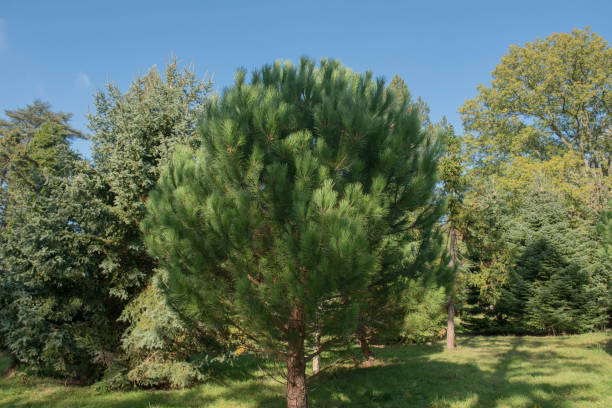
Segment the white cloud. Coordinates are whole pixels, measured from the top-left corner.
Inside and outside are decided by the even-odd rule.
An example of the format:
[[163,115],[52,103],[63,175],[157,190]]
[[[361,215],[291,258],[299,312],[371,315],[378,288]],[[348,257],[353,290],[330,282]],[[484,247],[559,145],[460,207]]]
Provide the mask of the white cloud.
[[6,23],[4,19],[0,18],[0,50],[2,49],[6,49],[8,46],[6,38]]
[[77,85],[84,88],[88,88],[91,84],[91,82],[89,78],[85,73],[81,72],[79,72],[76,77],[75,81]]

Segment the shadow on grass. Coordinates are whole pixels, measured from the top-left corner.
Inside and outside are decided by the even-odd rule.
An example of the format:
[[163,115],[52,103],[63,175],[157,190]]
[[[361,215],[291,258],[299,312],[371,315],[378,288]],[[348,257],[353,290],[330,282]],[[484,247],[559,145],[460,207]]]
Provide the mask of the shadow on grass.
[[[575,390],[582,390],[587,396],[590,385],[585,383],[551,384],[545,377],[558,371],[589,372],[598,369],[590,364],[559,355],[554,350],[534,351],[530,348],[539,346],[519,337],[509,339],[467,340],[471,347],[487,347],[486,359],[494,358],[489,365],[472,362],[447,361],[461,354],[445,354],[441,346],[400,346],[388,347],[379,351],[379,363],[371,367],[358,369],[347,367],[331,370],[309,383],[309,402],[312,407],[321,408],[344,407],[425,407],[438,408],[456,405],[472,408],[486,408],[500,405],[511,406],[566,407],[581,401],[587,407],[595,398],[573,396]],[[271,384],[260,380],[232,380],[224,387],[201,386],[189,390],[169,392],[133,392],[119,394],[94,402],[85,398],[82,405],[66,404],[69,399],[65,392],[53,390],[49,395],[43,395],[35,401],[20,402],[18,394],[9,401],[7,407],[30,407],[34,408],[71,406],[120,408],[135,407],[219,407],[228,402],[235,402],[238,406],[265,408],[284,407],[283,387]],[[527,375],[543,376],[537,381],[524,379],[524,364],[530,365]]]
[[604,343],[602,348],[610,355],[612,355],[612,339],[609,339],[608,341]]
[[[557,385],[544,382],[531,382],[516,380],[516,376],[521,374],[520,364],[526,361],[537,366],[543,365],[545,370],[539,375],[549,375],[560,369],[587,372],[593,369],[592,365],[567,359],[548,351],[543,353],[521,350],[524,339],[517,338],[500,342],[499,346],[505,346],[505,350],[492,371],[480,369],[476,363],[462,363],[434,360],[429,358],[442,352],[442,346],[421,346],[389,347],[380,353],[381,364],[373,367],[356,369],[348,367],[332,371],[318,378],[310,384],[309,399],[311,406],[319,408],[347,407],[447,407],[455,404],[472,408],[490,408],[503,401],[505,406],[530,406],[562,408],[581,401],[587,406],[592,399],[573,396],[570,402],[567,397],[577,390],[587,390],[591,385],[577,383]],[[227,390],[224,398],[260,408],[283,407],[282,396],[271,394],[266,397],[251,384]]]
[[[561,407],[568,406],[565,397],[580,387],[583,391],[588,384],[555,385],[543,383],[530,383],[512,379],[520,368],[512,368],[518,363],[526,361],[536,364],[556,357],[549,354],[544,355],[518,350],[523,340],[519,338],[511,340],[511,348],[505,352],[492,372],[483,370],[475,364],[429,360],[427,354],[414,356],[409,352],[404,354],[401,350],[385,365],[357,370],[339,371],[320,383],[310,395],[314,407],[447,407],[455,403],[472,408],[496,406],[500,400],[511,401],[516,398],[526,402],[525,406],[551,407]],[[562,361],[564,370],[583,370],[587,372],[592,369],[592,365],[574,362]]]

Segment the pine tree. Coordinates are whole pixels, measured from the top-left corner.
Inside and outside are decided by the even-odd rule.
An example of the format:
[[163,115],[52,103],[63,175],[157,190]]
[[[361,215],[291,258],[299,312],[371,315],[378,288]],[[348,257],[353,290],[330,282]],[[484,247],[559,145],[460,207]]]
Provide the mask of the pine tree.
[[[246,83],[244,70],[237,73],[235,85],[208,105],[200,128],[202,148],[195,154],[189,149],[178,150],[147,201],[148,214],[142,225],[148,247],[168,273],[166,292],[169,304],[185,319],[207,321],[219,327],[232,327],[249,339],[261,354],[287,363],[287,407],[307,407],[305,369],[307,360],[356,331],[363,299],[370,285],[380,278],[386,247],[399,247],[409,228],[408,209],[419,206],[433,194],[429,180],[435,177],[436,148],[422,131],[417,116],[396,100],[398,94],[386,92],[383,80],[374,81],[371,74],[355,74],[335,61],[323,60],[318,68],[312,60],[302,59],[298,68],[288,63],[276,63],[255,72],[250,83]],[[320,348],[313,350],[314,336],[320,337]]]
[[[424,199],[405,209],[405,217],[410,220],[410,227],[401,232],[401,239],[389,239],[383,247],[381,259],[380,277],[369,287],[364,299],[366,306],[362,308],[356,334],[364,359],[368,361],[376,359],[368,344],[374,340],[385,342],[391,340],[396,341],[400,338],[407,309],[404,300],[406,293],[411,291],[410,285],[416,280],[433,285],[440,284],[448,279],[448,268],[440,264],[441,242],[439,233],[433,229],[444,211],[444,200],[437,196],[421,197]],[[394,103],[417,115],[421,123],[421,128],[430,140],[438,143],[442,140],[431,124],[429,117],[429,107],[419,98],[414,102],[404,81],[397,74],[388,86],[387,91],[396,94]],[[422,188],[431,195],[438,180],[435,169],[429,168],[421,174],[425,183]],[[441,155],[441,144],[434,151]],[[441,156],[435,156],[437,161]],[[415,169],[414,174],[420,172]]]

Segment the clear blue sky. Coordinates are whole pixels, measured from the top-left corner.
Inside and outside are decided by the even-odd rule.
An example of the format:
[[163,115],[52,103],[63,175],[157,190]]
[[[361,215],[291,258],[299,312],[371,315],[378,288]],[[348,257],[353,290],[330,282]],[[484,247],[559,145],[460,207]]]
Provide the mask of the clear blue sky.
[[[185,62],[192,62],[200,74],[212,72],[219,91],[232,83],[234,71],[240,67],[252,69],[279,59],[298,60],[301,55],[337,58],[356,71],[372,70],[376,76],[382,76],[389,80],[396,74],[404,78],[414,96],[421,96],[430,105],[433,121],[445,115],[460,129],[457,108],[468,98],[474,96],[477,84],[489,82],[491,72],[511,44],[521,44],[557,32],[566,32],[588,26],[609,41],[612,37],[612,1],[435,1],[221,1],[64,1],[0,0],[0,110],[20,108],[38,98],[51,103],[55,109],[75,113],[73,125],[86,131],[86,114],[92,102],[92,92],[110,79],[125,90],[135,75],[156,64],[161,67],[172,53]],[[76,147],[87,156],[87,142],[77,142]]]

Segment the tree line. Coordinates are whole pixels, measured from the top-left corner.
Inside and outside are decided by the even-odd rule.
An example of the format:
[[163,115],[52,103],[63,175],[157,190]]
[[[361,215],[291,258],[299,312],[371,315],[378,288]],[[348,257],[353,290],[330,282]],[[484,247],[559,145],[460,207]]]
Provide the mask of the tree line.
[[[211,377],[215,366],[246,352],[285,367],[277,371],[286,378],[288,407],[307,407],[307,372],[319,375],[322,353],[333,352],[356,358],[353,344],[359,344],[362,361],[375,359],[371,344],[433,341],[446,335],[448,348],[455,348],[455,314],[469,333],[545,334],[578,333],[603,329],[611,325],[612,225],[610,158],[612,135],[612,52],[607,41],[586,28],[511,47],[493,73],[493,78],[459,109],[465,132],[460,136],[446,120],[431,122],[428,105],[412,98],[404,80],[397,76],[388,84],[369,73],[356,73],[334,60],[273,63],[251,73],[237,71],[234,84],[217,96],[209,79],[198,79],[192,66],[182,67],[172,58],[162,74],[153,68],[123,92],[111,82],[95,93],[87,136],[69,126],[71,117],[38,100],[22,109],[8,110],[0,125],[0,343],[21,366],[33,373],[96,383],[102,389],[185,387]],[[92,160],[85,160],[71,148],[70,140],[86,137],[92,144]]]

